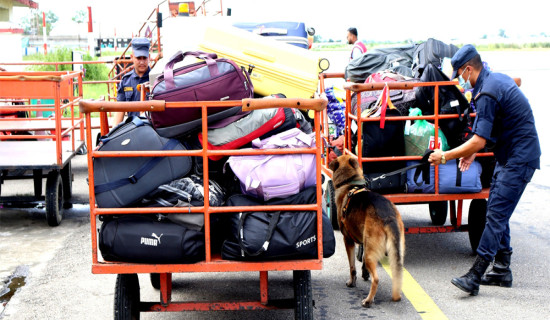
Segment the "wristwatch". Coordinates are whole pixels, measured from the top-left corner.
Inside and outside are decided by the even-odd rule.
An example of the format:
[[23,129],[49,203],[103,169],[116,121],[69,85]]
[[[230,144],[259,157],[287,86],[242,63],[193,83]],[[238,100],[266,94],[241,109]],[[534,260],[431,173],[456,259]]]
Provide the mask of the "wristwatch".
[[447,161],[446,160],[444,152],[442,152],[441,157],[441,164],[446,164]]

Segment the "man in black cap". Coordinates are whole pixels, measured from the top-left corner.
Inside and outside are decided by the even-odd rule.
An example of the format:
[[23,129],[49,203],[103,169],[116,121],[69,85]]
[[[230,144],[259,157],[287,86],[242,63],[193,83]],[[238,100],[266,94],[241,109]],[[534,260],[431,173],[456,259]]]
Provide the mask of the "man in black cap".
[[[140,101],[140,93],[137,89],[137,85],[149,81],[149,53],[150,41],[146,38],[133,38],[131,43],[133,51],[131,57],[133,63],[134,69],[123,76],[118,86],[117,95],[117,101]],[[113,119],[113,127],[123,121],[125,112],[116,112]],[[139,112],[128,112],[128,116],[135,115],[139,115]]]
[[[477,251],[477,256],[473,266],[464,276],[452,279],[452,283],[460,289],[473,295],[478,294],[480,284],[512,287],[512,273],[510,267],[512,248],[510,244],[510,231],[509,220],[527,184],[531,179],[536,169],[540,169],[540,159],[541,151],[532,110],[527,99],[511,78],[503,74],[490,72],[483,67],[481,58],[473,45],[465,45],[452,57],[453,79],[458,75],[460,85],[465,89],[473,88],[473,99],[477,112],[473,128],[473,137],[457,148],[447,151],[436,150],[430,156],[429,160],[434,166],[452,159],[460,159],[459,166],[462,171],[467,170],[474,159],[476,153],[487,145],[494,152],[496,164],[487,205],[487,221]],[[492,270],[484,274],[492,261]]]

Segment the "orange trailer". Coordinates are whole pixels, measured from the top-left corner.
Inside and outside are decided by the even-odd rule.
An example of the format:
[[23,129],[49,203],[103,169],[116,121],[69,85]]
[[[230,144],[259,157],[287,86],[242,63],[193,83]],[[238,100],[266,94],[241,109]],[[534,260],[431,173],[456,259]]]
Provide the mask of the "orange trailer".
[[[294,308],[297,319],[312,319],[313,307],[310,270],[320,270],[322,266],[323,249],[322,244],[322,230],[321,145],[320,120],[321,112],[326,106],[326,100],[318,99],[277,99],[276,103],[277,107],[288,107],[315,110],[315,124],[316,148],[249,150],[209,150],[206,146],[203,150],[171,151],[141,151],[112,152],[93,150],[88,151],[88,167],[92,244],[92,273],[97,274],[118,274],[115,290],[115,314],[117,319],[129,319],[139,316],[140,312],[243,310]],[[288,154],[289,153],[302,153],[315,154],[317,161],[317,203],[308,205],[293,205],[238,207],[211,207],[207,199],[201,207],[125,208],[98,208],[95,203],[93,159],[101,157],[199,156],[203,158],[203,181],[209,181],[208,164],[208,157],[216,155]],[[169,214],[204,213],[205,250],[205,260],[194,264],[156,264],[107,262],[100,259],[98,252],[98,215],[151,214],[155,213]],[[212,249],[211,238],[211,215],[259,210],[264,211],[315,211],[317,215],[317,229],[318,257],[313,259],[255,262],[231,261],[222,259],[219,253]],[[229,301],[225,302],[172,301],[172,274],[186,272],[235,272],[237,271],[259,272],[260,296],[257,301]],[[80,110],[85,114],[87,143],[91,146],[92,140],[90,128],[92,113],[120,111],[161,111],[167,108],[202,108],[202,134],[207,140],[207,108],[241,106],[245,110],[274,107],[272,99],[246,99],[242,101],[165,102],[161,101],[118,102],[96,102],[80,101]],[[270,299],[268,292],[268,271],[293,270],[294,298],[281,300]],[[160,301],[145,302],[140,300],[137,273],[149,273],[154,287],[160,289]],[[205,183],[204,198],[209,199],[208,183]]]
[[[439,171],[437,165],[435,171],[435,194],[421,193],[386,194],[385,196],[395,204],[428,204],[432,225],[419,227],[405,227],[405,232],[409,234],[428,233],[468,232],[471,246],[475,252],[485,225],[486,213],[486,200],[489,195],[489,188],[484,188],[478,193],[444,194],[439,193]],[[359,93],[363,91],[382,90],[387,85],[390,90],[396,89],[404,90],[422,86],[429,86],[434,87],[434,105],[439,106],[439,87],[457,85],[456,81],[446,81],[448,82],[388,83],[371,83],[365,84],[345,83],[346,95],[346,107],[345,115],[346,121],[344,153],[355,155],[360,163],[370,162],[414,160],[420,160],[421,156],[379,157],[362,157],[362,122],[371,121],[380,121],[380,117],[362,117],[358,114],[351,113],[351,92],[357,92],[357,105],[361,105],[361,97]],[[433,121],[437,129],[440,119],[458,118],[458,114],[454,115],[447,114],[443,115],[438,113],[438,108],[434,108],[434,115],[415,117],[406,116],[398,117],[387,117],[385,121],[399,121],[424,119]],[[334,202],[334,187],[330,179],[325,188],[325,201],[334,227],[337,228],[336,215],[336,210]],[[344,79],[344,73],[320,73],[320,91],[325,92],[325,79]],[[351,149],[351,123],[353,119],[357,124],[357,142],[358,150],[356,155]],[[472,200],[469,207],[467,224],[462,224],[463,200]],[[322,113],[323,137],[328,140],[328,118],[326,112]],[[332,172],[328,167],[328,163],[323,162],[323,173],[332,178]],[[492,157],[493,153],[478,153],[477,157]],[[445,225],[448,210],[450,214],[450,225]],[[438,141],[438,130],[435,130],[435,141]],[[520,79],[515,79],[517,84],[520,85]],[[475,118],[475,112],[469,115]],[[361,112],[359,106],[356,111]]]
[[[71,160],[79,149],[83,147],[84,141],[83,119],[75,117],[75,106],[81,100],[82,84],[82,72],[0,72],[0,99],[3,103],[0,107],[4,112],[15,111],[53,111],[55,116],[48,118],[0,118],[0,132],[10,132],[10,134],[0,134],[0,185],[4,180],[25,179],[34,179],[34,197],[1,197],[0,202],[28,202],[45,200],[46,215],[49,226],[57,226],[61,222],[63,207],[71,204],[65,201],[71,199],[72,189],[72,183]],[[54,99],[54,104],[33,106],[28,104],[29,99]],[[43,176],[47,176],[45,197],[42,196],[42,180]],[[23,134],[28,131],[45,132],[32,135]],[[80,133],[80,140],[75,136],[78,129]],[[19,101],[18,105],[13,105],[10,101]],[[32,169],[32,175],[25,174]],[[71,140],[62,140],[69,136]],[[62,116],[68,112],[69,116]]]

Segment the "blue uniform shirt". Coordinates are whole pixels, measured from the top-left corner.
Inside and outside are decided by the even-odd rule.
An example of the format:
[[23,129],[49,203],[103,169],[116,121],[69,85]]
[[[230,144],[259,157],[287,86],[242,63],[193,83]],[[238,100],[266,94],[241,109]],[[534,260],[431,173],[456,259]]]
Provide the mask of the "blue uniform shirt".
[[[149,73],[150,69],[148,69],[146,73],[140,78],[135,72],[135,70],[133,70],[124,75],[121,81],[118,86],[117,95],[117,101],[140,101],[140,93],[137,89],[137,85],[145,82],[149,81]],[[135,115],[139,115],[139,112],[128,112],[128,116]]]
[[507,164],[523,164],[540,170],[540,160],[541,150],[531,107],[527,99],[515,83],[509,76],[499,73],[493,73],[483,68],[476,82],[473,93],[477,113],[472,132],[486,139],[489,145],[493,144],[495,157],[499,164],[503,166]]

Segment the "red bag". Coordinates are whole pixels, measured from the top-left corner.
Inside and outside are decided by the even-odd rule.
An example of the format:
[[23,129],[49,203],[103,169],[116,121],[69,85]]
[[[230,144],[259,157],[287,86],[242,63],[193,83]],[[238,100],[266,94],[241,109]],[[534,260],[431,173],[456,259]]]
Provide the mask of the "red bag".
[[[228,150],[237,149],[251,142],[255,139],[259,138],[268,134],[274,134],[292,128],[296,128],[297,122],[292,109],[279,108],[275,109],[263,109],[253,110],[251,113],[235,122],[222,128],[209,129],[207,145],[209,150]],[[224,156],[210,156],[210,160],[220,160]],[[198,138],[202,145],[204,145],[202,133],[199,133]]]

